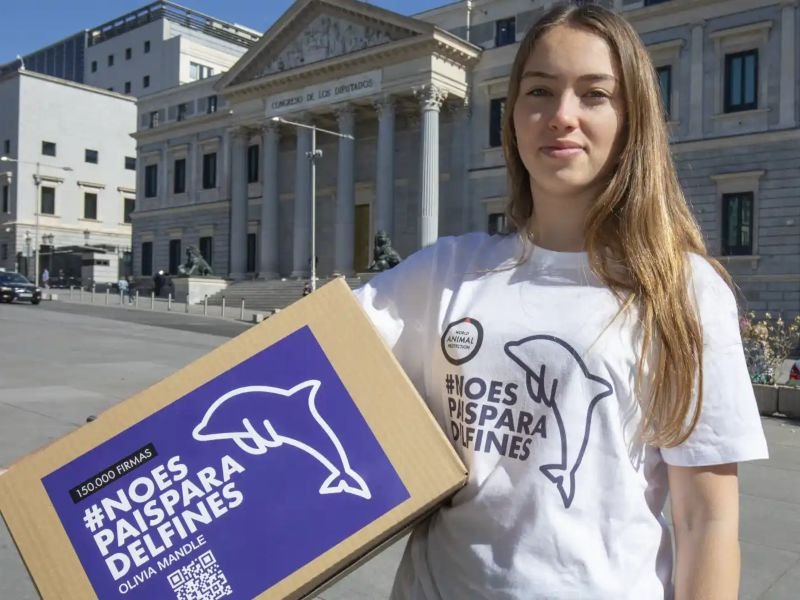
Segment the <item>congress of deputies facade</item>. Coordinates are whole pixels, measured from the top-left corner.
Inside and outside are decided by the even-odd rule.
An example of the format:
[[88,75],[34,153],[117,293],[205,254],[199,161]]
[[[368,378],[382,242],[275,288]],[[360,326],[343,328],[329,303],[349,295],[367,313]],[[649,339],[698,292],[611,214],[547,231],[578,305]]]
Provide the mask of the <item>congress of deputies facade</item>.
[[[133,216],[134,275],[146,278],[159,269],[175,272],[188,246],[197,246],[218,274],[234,279],[308,276],[311,250],[311,131],[273,120],[277,117],[351,135],[353,141],[318,132],[317,147],[323,151],[316,168],[316,242],[319,276],[364,272],[370,258],[372,236],[380,229],[389,232],[395,248],[404,256],[444,235],[503,228],[507,184],[500,140],[500,122],[512,60],[524,32],[553,2],[538,0],[459,1],[410,17],[351,0],[299,0],[226,72],[138,98],[136,209]],[[603,3],[625,14],[645,40],[658,71],[680,177],[712,254],[722,259],[755,310],[800,311],[800,129],[798,125],[800,12],[797,0],[609,0]]]

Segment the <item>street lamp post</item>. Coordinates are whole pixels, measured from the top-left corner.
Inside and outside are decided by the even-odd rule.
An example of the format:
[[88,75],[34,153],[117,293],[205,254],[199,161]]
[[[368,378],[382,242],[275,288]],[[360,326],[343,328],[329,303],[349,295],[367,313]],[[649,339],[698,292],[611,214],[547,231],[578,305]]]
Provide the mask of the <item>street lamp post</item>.
[[34,175],[35,193],[35,206],[34,211],[35,215],[34,236],[34,282],[37,287],[39,283],[39,217],[41,206],[41,197],[40,193],[41,187],[40,167],[43,166],[70,172],[74,170],[68,166],[42,165],[39,161],[33,162],[16,159],[5,156],[0,156],[0,161],[21,164],[35,165],[36,170]]
[[311,141],[311,150],[305,154],[310,161],[311,169],[311,245],[310,270],[310,288],[312,292],[316,290],[316,180],[316,161],[322,157],[322,150],[316,148],[316,138],[317,132],[323,133],[342,138],[354,140],[354,136],[333,131],[317,127],[315,124],[306,124],[285,119],[281,117],[276,116],[271,118],[271,121],[311,130],[312,134]]

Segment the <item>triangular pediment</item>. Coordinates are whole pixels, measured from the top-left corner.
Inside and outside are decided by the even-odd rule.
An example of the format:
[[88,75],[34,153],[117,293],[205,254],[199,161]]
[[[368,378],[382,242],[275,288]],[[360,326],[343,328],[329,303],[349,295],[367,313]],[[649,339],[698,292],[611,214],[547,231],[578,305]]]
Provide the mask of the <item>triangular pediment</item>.
[[356,0],[297,0],[293,6],[265,33],[261,40],[242,57],[217,85],[222,88],[243,84],[271,75],[296,69],[369,50],[373,48],[417,36],[428,34],[434,29],[431,24],[398,14]]

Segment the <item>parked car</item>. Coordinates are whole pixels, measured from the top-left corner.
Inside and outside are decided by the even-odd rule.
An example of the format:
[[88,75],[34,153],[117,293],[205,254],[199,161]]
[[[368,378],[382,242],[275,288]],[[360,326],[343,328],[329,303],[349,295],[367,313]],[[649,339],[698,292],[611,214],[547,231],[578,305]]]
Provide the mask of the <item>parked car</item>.
[[19,273],[7,272],[0,272],[0,301],[7,303],[18,301],[27,301],[34,305],[40,304],[41,299],[41,289],[36,286],[25,277]]

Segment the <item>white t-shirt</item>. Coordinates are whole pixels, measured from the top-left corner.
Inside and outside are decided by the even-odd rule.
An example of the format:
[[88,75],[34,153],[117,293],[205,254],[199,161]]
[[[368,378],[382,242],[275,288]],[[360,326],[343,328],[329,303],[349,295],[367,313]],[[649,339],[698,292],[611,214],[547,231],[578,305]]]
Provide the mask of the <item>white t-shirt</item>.
[[735,299],[728,287],[703,258],[691,255],[691,279],[699,306],[704,336],[704,380],[702,417],[688,441],[671,449],[639,445],[635,439],[642,412],[633,392],[640,336],[635,308],[617,317],[619,302],[590,270],[586,253],[560,253],[536,247],[526,261],[517,265],[527,243],[519,236],[468,235],[441,239],[356,291],[359,299],[469,469],[468,485],[412,535],[396,578],[392,598],[413,600],[542,599],[671,599],[672,547],[663,511],[668,490],[666,465],[698,466],[767,458],[767,448],[742,350]]

